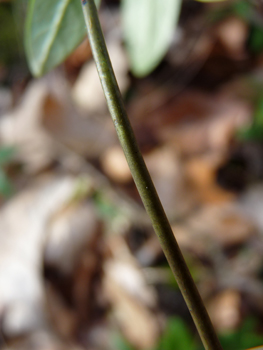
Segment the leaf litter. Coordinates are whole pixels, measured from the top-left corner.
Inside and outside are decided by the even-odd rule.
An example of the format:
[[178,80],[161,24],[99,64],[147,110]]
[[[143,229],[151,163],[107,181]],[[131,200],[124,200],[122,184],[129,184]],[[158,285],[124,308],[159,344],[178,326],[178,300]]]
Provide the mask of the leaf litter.
[[[2,348],[21,349],[104,349],[127,348],[146,349],[155,347],[164,331],[171,315],[180,315],[191,330],[192,325],[175,283],[172,278],[159,245],[143,209],[121,153],[91,60],[84,64],[83,51],[77,48],[73,58],[44,78],[28,81],[18,104],[12,105],[13,84],[0,90],[0,147],[15,147],[15,155],[3,170],[12,181],[15,191],[8,200],[1,196],[0,265],[0,303],[1,331],[6,342]],[[144,79],[138,79],[128,74],[129,63],[121,45],[120,38],[109,30],[109,40],[128,111],[146,161],[173,227],[173,231],[184,254],[216,328],[219,332],[236,334],[251,316],[259,323],[251,330],[243,331],[256,339],[262,328],[262,218],[262,162],[260,141],[249,150],[237,137],[238,131],[252,124],[255,90],[252,84],[246,84],[247,79],[256,75],[259,85],[262,60],[261,54],[254,58],[246,44],[249,26],[236,15],[211,24],[211,31],[202,31],[192,56],[187,50],[178,52],[178,47],[193,40],[194,24],[199,24],[205,12],[214,10],[214,6],[202,5],[194,12],[185,4],[182,11],[189,11],[179,24],[181,33],[156,71]],[[102,8],[104,25],[111,21],[110,12]],[[239,188],[231,188],[228,178],[240,183]],[[89,90],[86,95],[83,85]]]

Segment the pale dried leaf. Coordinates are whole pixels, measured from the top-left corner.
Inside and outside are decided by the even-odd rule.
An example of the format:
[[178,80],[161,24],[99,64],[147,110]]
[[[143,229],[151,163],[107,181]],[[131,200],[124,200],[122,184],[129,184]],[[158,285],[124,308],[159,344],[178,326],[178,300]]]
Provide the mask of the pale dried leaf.
[[4,332],[10,336],[22,334],[27,331],[42,328],[46,323],[46,317],[44,309],[44,295],[42,278],[41,276],[45,242],[48,234],[48,224],[53,216],[68,202],[69,202],[74,194],[76,184],[76,180],[72,177],[67,176],[61,177],[51,177],[47,176],[35,182],[7,204],[0,213],[1,222],[0,229],[0,309],[3,325]]
[[[93,113],[105,113],[106,109],[106,102],[98,75],[96,67],[94,62],[88,62],[83,68],[73,88],[72,92],[73,98],[78,106],[84,109],[85,111]],[[112,40],[107,43],[109,53],[115,74],[119,86],[121,91],[123,92],[127,89],[129,81],[127,73],[129,68],[128,61],[125,52],[120,43],[115,40]]]
[[109,241],[109,247],[114,255],[114,259],[108,261],[105,266],[105,273],[104,286],[108,297],[113,307],[113,312],[124,334],[131,343],[140,348],[149,348],[155,345],[159,332],[158,322],[156,317],[154,317],[150,308],[153,308],[156,303],[155,293],[152,288],[146,284],[142,271],[138,267],[135,260],[130,254],[122,237],[119,236]]
[[14,146],[17,150],[17,158],[25,164],[28,171],[36,171],[48,165],[54,156],[54,143],[46,131],[42,128],[40,120],[44,101],[48,93],[48,88],[42,79],[38,81],[33,81],[27,89],[20,104],[12,111],[2,116],[0,123],[0,143],[5,146]]
[[45,260],[47,264],[57,268],[60,271],[66,274],[71,274],[75,266],[82,251],[90,244],[92,244],[92,240],[95,238],[98,231],[99,223],[95,210],[92,204],[88,202],[73,205],[67,207],[60,212],[54,217],[52,219],[49,225],[49,232],[46,244],[45,253]]
[[125,157],[123,151],[120,146],[115,146],[108,149],[106,149],[101,159],[102,167],[106,174],[113,180],[120,183],[125,183],[130,182],[132,178],[131,173],[129,168]]
[[225,290],[217,295],[211,300],[209,301],[208,306],[208,311],[214,326],[221,332],[233,330],[237,327],[241,320],[241,296],[239,292],[235,290]]
[[187,185],[184,175],[183,168],[177,153],[170,148],[165,148],[156,150],[150,153],[145,156],[145,161],[157,190],[165,210],[171,218],[185,214],[194,204],[194,198]]

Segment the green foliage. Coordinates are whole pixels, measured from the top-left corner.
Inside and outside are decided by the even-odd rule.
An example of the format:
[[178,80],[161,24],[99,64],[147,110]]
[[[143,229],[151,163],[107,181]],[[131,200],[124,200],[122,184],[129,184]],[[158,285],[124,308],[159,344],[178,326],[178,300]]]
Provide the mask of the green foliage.
[[16,151],[15,148],[11,147],[2,147],[0,150],[0,167],[2,167],[8,164],[12,160],[14,156]]
[[13,187],[11,183],[6,174],[2,168],[0,168],[0,194],[5,197],[7,198],[11,196],[13,193]]
[[[25,44],[27,57],[30,69],[35,76],[40,76],[46,73],[62,62],[77,46],[85,36],[86,29],[83,18],[80,0],[28,0],[28,9],[25,32]],[[133,74],[139,77],[149,74],[161,61],[166,53],[171,41],[179,15],[182,0],[122,0],[121,3],[124,34],[124,38]],[[207,1],[213,2],[213,0],[203,0]],[[99,0],[96,1],[98,6]]]
[[15,149],[12,147],[2,147],[4,148],[0,148],[0,194],[4,196],[5,197],[9,197],[13,192],[13,188],[11,183],[6,174],[5,169],[5,168],[10,162],[13,158],[15,153]]
[[[153,350],[196,350],[197,346],[195,341],[192,335],[184,321],[177,317],[173,317],[168,320],[166,328],[158,344]],[[114,349],[119,350],[136,350],[120,335],[113,337],[113,345]]]
[[144,76],[151,72],[160,62],[167,50],[171,42],[180,10],[181,4],[181,0],[122,0],[122,13],[124,33],[124,37],[131,64],[131,68],[134,74],[138,76]]
[[253,347],[259,346],[263,344],[263,336],[257,335],[255,332],[256,322],[252,319],[247,319],[239,330],[225,335],[221,336],[220,340],[224,350],[231,350],[235,349],[240,350],[244,350]]
[[196,350],[196,344],[191,333],[186,325],[183,320],[177,317],[172,317],[174,318],[170,318],[165,331],[161,338],[160,342],[155,350],[172,350],[176,349],[181,350]]
[[11,5],[9,4],[0,4],[0,63],[9,64],[14,62],[16,57],[19,53],[18,37],[17,36],[15,23]]
[[[30,0],[27,15],[25,35],[25,44],[27,57],[31,71],[36,76],[41,76],[63,61],[83,39],[86,31],[81,8],[80,0]],[[164,2],[161,0],[122,0],[122,10],[124,26],[124,32],[127,49],[131,63],[131,68],[134,74],[140,76],[146,75],[158,65],[165,54],[171,41],[178,15],[180,10],[181,0],[167,0]]]
[[83,39],[86,32],[80,0],[29,0],[25,32],[25,45],[27,57],[31,71],[36,77],[46,73],[64,60],[76,47]]
[[[177,317],[171,317],[168,322],[166,329],[161,338],[158,345],[152,350],[201,350],[203,349],[192,335],[184,321]],[[244,350],[253,347],[259,346],[263,344],[263,336],[259,335],[255,333],[256,323],[254,319],[247,319],[239,330],[227,333],[221,336],[220,341],[224,350]],[[119,335],[113,338],[113,345],[116,350],[136,350],[121,336]]]
[[257,11],[254,7],[252,2],[244,0],[240,0],[233,3],[232,8],[233,13],[241,18],[246,21],[249,26],[249,33],[248,40],[247,44],[250,51],[258,55],[263,49],[263,26],[261,21],[255,20],[257,15]]
[[118,333],[119,334],[115,333],[117,334],[114,334],[111,341],[114,349],[119,350],[134,350],[134,349],[122,335]]
[[250,21],[252,14],[252,4],[250,1],[246,0],[239,0],[232,3],[230,3],[230,7],[233,14],[242,18],[247,21]]
[[219,2],[228,1],[226,0],[197,0],[195,1],[204,2],[211,2],[209,3],[213,2],[211,3],[215,2]]
[[249,37],[248,41],[248,45],[250,49],[253,53],[258,54],[263,51],[263,27],[260,27],[255,25],[251,25]]
[[237,135],[239,139],[244,140],[251,140],[262,141],[263,139],[263,95],[258,101],[255,110],[253,118],[253,122],[251,126],[250,127],[239,130],[238,135]]

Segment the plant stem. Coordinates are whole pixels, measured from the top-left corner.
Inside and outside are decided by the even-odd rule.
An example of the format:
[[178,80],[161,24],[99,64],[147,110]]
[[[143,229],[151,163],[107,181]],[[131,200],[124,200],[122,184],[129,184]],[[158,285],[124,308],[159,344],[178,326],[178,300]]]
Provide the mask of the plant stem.
[[180,289],[200,335],[202,341],[206,350],[222,350],[221,346],[202,300],[188,269],[176,240],[161,203],[153,183],[138,146],[130,123],[125,110],[124,103],[121,96],[108,53],[98,17],[97,11],[94,0],[81,0],[85,20],[89,39],[93,55],[109,109],[112,118],[122,147],[136,185],[157,236]]

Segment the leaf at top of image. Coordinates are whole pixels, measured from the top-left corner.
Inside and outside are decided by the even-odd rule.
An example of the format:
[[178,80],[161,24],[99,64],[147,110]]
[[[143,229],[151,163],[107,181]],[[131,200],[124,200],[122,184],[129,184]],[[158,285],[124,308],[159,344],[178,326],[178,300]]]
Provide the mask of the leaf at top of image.
[[[25,45],[27,58],[30,69],[33,75],[40,76],[46,73],[62,62],[80,43],[84,38],[86,31],[80,0],[30,0],[28,6],[25,30]],[[100,2],[96,1],[97,5]]]
[[197,0],[195,1],[201,2],[205,2],[210,3],[219,2],[228,1],[226,0]]
[[164,56],[171,42],[181,7],[181,0],[122,0],[122,15],[124,35],[126,46],[130,61],[132,73],[140,78],[150,73],[160,62]]

